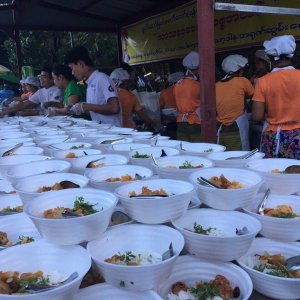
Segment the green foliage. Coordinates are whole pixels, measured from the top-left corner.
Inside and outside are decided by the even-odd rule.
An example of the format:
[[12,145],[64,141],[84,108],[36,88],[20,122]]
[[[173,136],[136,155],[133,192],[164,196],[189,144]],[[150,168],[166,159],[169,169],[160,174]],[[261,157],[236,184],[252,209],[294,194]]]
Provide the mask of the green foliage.
[[[71,48],[71,37],[69,32],[34,31],[20,31],[20,36],[22,51],[23,65],[33,66],[36,75],[44,65],[50,65],[64,63],[64,56]],[[117,39],[116,35],[108,33],[94,33],[76,32],[72,34],[74,46],[82,45],[88,49],[96,67],[104,71],[109,72],[118,65],[117,46]],[[7,52],[11,69],[17,74],[17,62],[15,50],[15,42],[11,39],[7,39],[3,44],[2,48]]]

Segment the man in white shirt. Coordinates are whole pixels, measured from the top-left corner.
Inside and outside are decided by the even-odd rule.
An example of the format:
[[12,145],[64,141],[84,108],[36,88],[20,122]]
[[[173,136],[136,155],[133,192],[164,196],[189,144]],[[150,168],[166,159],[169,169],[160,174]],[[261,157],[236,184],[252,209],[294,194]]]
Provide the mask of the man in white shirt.
[[[3,115],[8,114],[15,113],[26,109],[37,108],[42,108],[60,104],[63,99],[63,94],[61,90],[57,87],[54,84],[52,76],[52,70],[48,67],[44,67],[41,72],[40,77],[41,87],[43,87],[29,97],[29,99],[21,102],[14,106],[7,109],[2,112]],[[39,110],[34,112],[30,112],[29,115],[35,114],[39,114]]]
[[74,114],[90,113],[92,120],[120,127],[122,126],[122,115],[117,94],[117,90],[112,80],[105,74],[96,70],[87,50],[87,49],[81,46],[78,46],[71,49],[71,51],[66,55],[65,62],[72,70],[72,74],[80,81],[85,80],[87,84],[87,88],[86,103],[77,103],[70,108],[70,111]]

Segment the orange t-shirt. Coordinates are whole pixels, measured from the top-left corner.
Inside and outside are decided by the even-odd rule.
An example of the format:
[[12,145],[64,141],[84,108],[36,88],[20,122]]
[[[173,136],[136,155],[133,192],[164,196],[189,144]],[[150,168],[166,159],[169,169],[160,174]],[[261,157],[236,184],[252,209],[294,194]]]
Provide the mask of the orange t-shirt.
[[269,124],[265,131],[276,131],[279,125],[282,125],[281,130],[290,130],[300,128],[300,70],[292,69],[284,69],[278,71],[272,72],[262,77],[257,81],[253,98],[253,101],[261,102],[265,103],[266,119]]
[[254,89],[251,83],[247,78],[243,77],[234,77],[227,81],[220,81],[216,83],[216,100],[217,120],[227,126],[232,124],[237,118],[244,114],[245,108],[245,97],[253,96]]
[[136,126],[135,122],[133,121],[132,116],[133,112],[136,112],[142,110],[142,108],[136,96],[131,92],[125,89],[121,88],[119,88],[118,95],[122,111],[123,125],[123,127],[131,128],[135,128]]
[[172,108],[176,108],[176,103],[173,91],[174,87],[175,86],[171,86],[165,89],[160,92],[160,100],[159,98],[160,104],[160,108],[163,109]]
[[190,124],[201,124],[200,111],[201,104],[200,97],[200,83],[192,78],[185,78],[178,82],[174,86],[174,96],[176,101],[176,105],[179,113],[177,118],[177,122],[187,122]]

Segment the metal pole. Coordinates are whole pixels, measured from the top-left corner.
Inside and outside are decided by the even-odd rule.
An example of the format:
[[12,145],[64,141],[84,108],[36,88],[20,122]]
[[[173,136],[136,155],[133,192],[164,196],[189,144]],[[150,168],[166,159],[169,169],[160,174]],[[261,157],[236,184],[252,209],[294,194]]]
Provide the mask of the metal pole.
[[74,41],[72,32],[69,32],[70,40],[70,44],[72,49],[74,46]]
[[20,39],[19,30],[17,27],[17,21],[16,12],[15,8],[12,10],[13,16],[14,29],[13,34],[15,43],[16,55],[18,67],[18,71],[21,78],[22,75],[22,64],[23,66],[22,57],[21,44]]
[[117,34],[117,39],[118,55],[118,64],[120,65],[123,61],[123,57],[122,40],[121,33],[121,29],[118,25]]
[[197,12],[198,34],[198,44],[200,64],[199,67],[201,99],[202,104],[201,109],[201,117],[202,119],[201,124],[202,138],[204,142],[216,143],[216,103],[215,80],[215,50],[214,27],[214,0],[197,0]]

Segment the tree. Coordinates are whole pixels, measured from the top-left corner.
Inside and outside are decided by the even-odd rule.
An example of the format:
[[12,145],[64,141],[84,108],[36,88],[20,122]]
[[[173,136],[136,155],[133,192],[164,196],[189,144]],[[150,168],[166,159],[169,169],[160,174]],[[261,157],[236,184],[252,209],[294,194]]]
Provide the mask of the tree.
[[[44,65],[51,65],[59,63],[64,63],[64,56],[71,48],[71,40],[69,32],[32,31],[20,31],[20,36],[22,51],[23,63],[32,67],[37,74]],[[74,46],[78,45],[82,45],[88,48],[92,58],[95,63],[96,67],[108,72],[118,65],[117,46],[117,38],[115,34],[77,32],[72,34]],[[14,41],[12,39],[8,39],[3,43],[3,47],[8,55],[10,67],[13,71],[17,73],[17,64]]]

